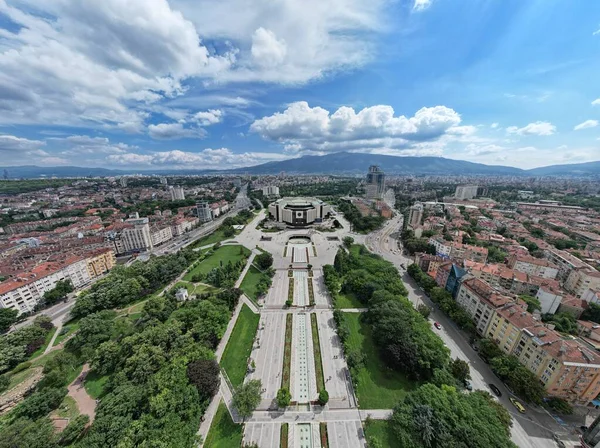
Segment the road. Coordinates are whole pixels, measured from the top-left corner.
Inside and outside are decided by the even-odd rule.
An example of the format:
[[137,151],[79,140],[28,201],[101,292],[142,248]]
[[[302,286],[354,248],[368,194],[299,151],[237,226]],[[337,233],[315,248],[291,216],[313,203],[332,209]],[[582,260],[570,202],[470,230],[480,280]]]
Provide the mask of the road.
[[432,309],[430,320],[439,322],[442,326],[441,330],[433,329],[450,349],[452,358],[459,358],[469,362],[471,372],[473,389],[484,390],[494,395],[487,384],[494,383],[502,392],[502,397],[497,399],[510,413],[513,418],[513,427],[511,433],[513,442],[523,448],[553,448],[557,446],[552,439],[553,433],[566,431],[542,408],[528,408],[526,414],[519,414],[509,400],[510,394],[504,385],[494,374],[489,366],[483,362],[469,345],[468,336],[464,333],[429,300],[407,273],[405,268],[412,263],[411,259],[403,255],[396,239],[392,236],[400,233],[402,228],[403,216],[397,216],[392,219],[381,229],[368,235],[365,241],[368,248],[394,264],[398,268],[408,292],[408,297],[415,307],[419,304],[424,303]]

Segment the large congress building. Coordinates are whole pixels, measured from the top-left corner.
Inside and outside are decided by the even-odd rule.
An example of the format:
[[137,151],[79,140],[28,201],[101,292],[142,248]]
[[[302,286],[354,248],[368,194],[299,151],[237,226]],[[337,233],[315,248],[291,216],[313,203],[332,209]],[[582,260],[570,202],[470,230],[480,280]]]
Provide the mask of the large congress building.
[[269,212],[271,219],[296,227],[301,227],[320,222],[331,212],[331,206],[323,201],[313,198],[283,198],[274,202],[269,205]]

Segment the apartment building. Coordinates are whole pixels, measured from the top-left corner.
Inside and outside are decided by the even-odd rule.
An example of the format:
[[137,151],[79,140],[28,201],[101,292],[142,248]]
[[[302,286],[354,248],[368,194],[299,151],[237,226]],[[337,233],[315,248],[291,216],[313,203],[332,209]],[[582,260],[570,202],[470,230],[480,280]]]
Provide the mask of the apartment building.
[[476,197],[478,192],[478,185],[462,185],[456,187],[455,194],[455,198],[461,200],[467,200],[472,199]]
[[452,243],[441,238],[435,238],[433,237],[428,240],[428,243],[433,245],[436,250],[436,254],[444,256],[450,256],[452,248]]
[[165,227],[157,226],[153,226],[150,230],[152,246],[158,246],[172,239],[173,238],[173,234],[170,226],[163,226]]
[[492,318],[488,329],[485,335],[486,338],[493,340],[504,353],[511,354],[519,341],[522,329],[535,326],[538,322],[531,314],[526,311],[526,306],[515,304],[509,304],[508,306],[498,309]]
[[565,289],[578,298],[581,298],[588,289],[600,289],[600,272],[593,268],[581,268],[571,271],[564,284]]
[[487,259],[488,253],[488,248],[470,245],[453,242],[451,246],[450,256],[453,258],[470,260],[476,262],[485,263]]
[[422,221],[423,217],[424,209],[422,203],[415,203],[409,210],[408,219],[407,223],[409,228],[414,229],[420,225]]
[[462,282],[457,294],[456,301],[470,316],[473,320],[475,324],[477,332],[482,335],[486,334],[491,321],[497,309],[502,307],[514,300],[510,297],[500,294],[484,281],[476,278],[469,278]]
[[87,269],[90,279],[104,274],[114,267],[116,264],[116,260],[114,251],[108,248],[100,249],[91,252],[86,260]]
[[[124,252],[130,252],[144,250],[149,250],[153,249],[152,236],[147,218],[135,221],[141,221],[123,229],[121,233],[121,241],[123,245]],[[131,220],[127,220],[126,222],[133,221]]]
[[558,267],[557,279],[562,282],[566,281],[570,273],[574,270],[589,267],[587,268],[592,268],[592,267],[578,258],[568,252],[552,248],[549,248],[544,251],[545,258]]
[[424,272],[430,272],[434,273],[437,272],[439,266],[443,263],[448,262],[447,258],[430,254],[420,253],[415,254],[415,262],[420,268]]
[[551,279],[555,279],[558,274],[558,267],[547,260],[524,255],[512,255],[508,261],[508,266],[511,268],[528,274]]

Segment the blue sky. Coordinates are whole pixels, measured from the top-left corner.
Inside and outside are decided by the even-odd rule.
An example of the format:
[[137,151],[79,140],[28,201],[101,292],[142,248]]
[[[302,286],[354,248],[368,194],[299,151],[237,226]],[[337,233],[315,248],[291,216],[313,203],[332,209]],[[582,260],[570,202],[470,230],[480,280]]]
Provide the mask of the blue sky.
[[600,160],[600,89],[598,85],[600,38],[600,1],[541,0],[343,0],[106,0],[97,3],[66,0],[40,3],[33,0],[0,0],[0,165],[68,165],[140,168],[223,168],[244,166],[305,155],[344,151],[367,152],[405,156],[429,155],[526,168],[555,164]]

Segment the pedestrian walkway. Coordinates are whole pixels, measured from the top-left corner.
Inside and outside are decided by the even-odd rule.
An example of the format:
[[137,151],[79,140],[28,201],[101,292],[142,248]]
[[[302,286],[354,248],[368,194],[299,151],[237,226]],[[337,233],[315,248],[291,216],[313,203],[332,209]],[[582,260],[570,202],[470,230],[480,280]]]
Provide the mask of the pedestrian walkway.
[[60,321],[56,326],[56,330],[44,351],[43,355],[47,354],[48,353],[52,350],[54,343],[59,334],[62,329],[62,321]]
[[68,391],[68,395],[72,397],[76,402],[80,413],[90,416],[90,424],[92,423],[95,417],[96,401],[86,392],[84,385],[84,381],[90,370],[90,366],[86,363],[83,367],[81,374],[69,385],[67,387]]
[[351,313],[363,313],[368,311],[368,308],[347,308],[345,309],[341,309],[340,311]]

